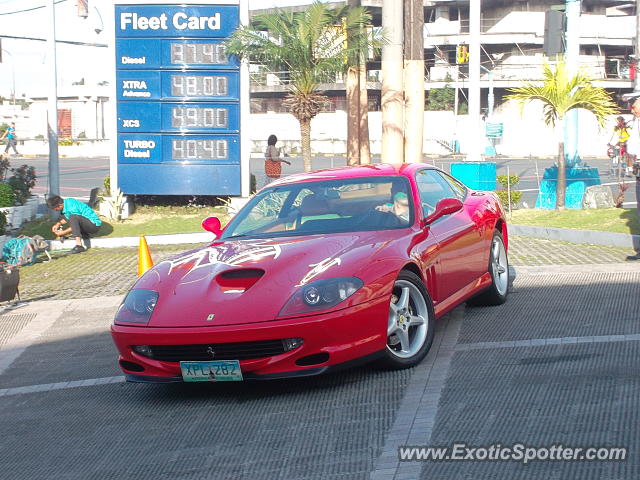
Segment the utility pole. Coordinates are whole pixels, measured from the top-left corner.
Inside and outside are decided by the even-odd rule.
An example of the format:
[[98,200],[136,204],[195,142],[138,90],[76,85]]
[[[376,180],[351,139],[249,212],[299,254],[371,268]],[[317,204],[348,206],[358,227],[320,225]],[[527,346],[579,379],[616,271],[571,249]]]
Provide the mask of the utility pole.
[[469,114],[469,129],[467,154],[466,161],[481,161],[482,143],[482,126],[480,120],[480,31],[481,5],[481,0],[470,0],[469,21],[470,26],[469,35]]
[[424,113],[425,96],[424,91],[424,41],[423,37],[424,19],[423,0],[404,0],[404,51],[405,55],[404,68],[405,102],[404,135],[404,163],[420,163],[423,159]]
[[395,163],[404,159],[403,144],[403,105],[404,101],[403,84],[403,2],[396,0],[383,0],[382,15],[382,26],[388,37],[388,42],[383,46],[382,55],[382,163]]
[[[573,77],[578,73],[579,65],[580,40],[579,27],[579,23],[581,11],[581,0],[566,0],[565,8],[566,22],[566,37],[565,60],[569,78]],[[579,161],[578,154],[578,109],[572,109],[566,114],[565,123],[565,157],[567,161],[567,166],[571,166]]]
[[471,188],[479,190],[495,190],[496,182],[496,163],[486,161],[482,156],[484,149],[485,139],[480,116],[480,96],[481,92],[480,77],[481,61],[480,57],[481,31],[481,0],[470,0],[469,5],[469,105],[468,128],[465,137],[468,140],[466,162],[451,164],[451,174]]
[[56,43],[55,14],[55,4],[54,0],[49,0],[49,12],[50,24],[49,37],[47,41],[48,45],[48,51],[47,58],[49,66],[50,86],[48,101],[48,110],[47,114],[49,150],[49,195],[55,194],[60,195],[59,174],[58,148],[57,89]]
[[634,59],[633,66],[636,70],[634,78],[634,91],[639,93],[640,89],[640,79],[638,74],[640,73],[639,69],[640,65],[640,25],[640,1],[636,1],[636,35],[634,41]]

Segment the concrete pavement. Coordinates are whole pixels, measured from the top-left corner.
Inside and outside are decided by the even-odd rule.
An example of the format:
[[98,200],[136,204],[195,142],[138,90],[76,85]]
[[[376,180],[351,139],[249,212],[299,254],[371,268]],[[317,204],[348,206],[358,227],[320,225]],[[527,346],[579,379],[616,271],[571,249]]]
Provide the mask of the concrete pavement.
[[[20,292],[22,298],[26,300],[45,300],[83,298],[110,295],[119,295],[125,293],[135,280],[137,272],[137,247],[122,247],[120,248],[93,248],[82,254],[72,255],[65,251],[54,252],[52,262],[39,262],[29,267],[21,269]],[[510,261],[512,265],[567,265],[567,270],[572,269],[571,265],[592,264],[608,264],[623,263],[626,256],[633,252],[629,249],[599,245],[576,245],[564,242],[524,237],[510,236]],[[173,255],[198,245],[158,245],[150,244],[150,250],[154,263]],[[71,248],[74,244],[67,241],[65,245]],[[130,242],[138,242],[135,237]]]
[[[640,362],[640,328],[638,324],[640,264],[623,262],[630,250],[512,236],[509,256],[516,275],[507,304],[488,308],[459,307],[439,322],[433,349],[419,367],[398,372],[381,371],[368,367],[310,379],[224,385],[125,385],[107,329],[122,295],[136,279],[137,248],[93,249],[78,255],[54,254],[54,260],[22,269],[21,290],[28,305],[0,313],[0,460],[2,476],[13,479],[251,479],[451,479],[455,478],[634,479],[640,475],[638,423],[640,388],[637,373]],[[515,461],[400,462],[397,449],[404,445],[451,445],[454,441],[476,446],[522,442],[530,445],[625,446],[631,454],[625,462],[535,462],[527,466]],[[155,262],[190,247],[185,245],[151,246]]]

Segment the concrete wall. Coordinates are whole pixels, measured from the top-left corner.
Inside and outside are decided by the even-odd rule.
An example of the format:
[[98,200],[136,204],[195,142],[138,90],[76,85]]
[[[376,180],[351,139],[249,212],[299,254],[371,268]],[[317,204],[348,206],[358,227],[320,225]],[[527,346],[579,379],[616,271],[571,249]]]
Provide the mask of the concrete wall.
[[[543,122],[541,104],[533,102],[524,106],[521,115],[519,106],[514,101],[501,105],[492,121],[504,123],[504,137],[497,140],[496,149],[498,154],[513,156],[556,156],[557,149],[552,128]],[[286,151],[293,153],[299,152],[300,135],[298,123],[291,114],[251,114],[250,119],[250,135],[253,153],[262,153],[266,145],[266,139],[271,134],[275,134]],[[462,115],[455,118],[452,111],[424,112],[424,153],[441,155],[449,152],[434,140],[447,142],[458,141],[463,154],[466,148],[467,115]],[[343,154],[346,150],[346,112],[320,114],[312,120],[312,151],[316,153]],[[582,109],[579,114],[579,155],[584,156],[605,156],[607,146],[615,121],[615,115],[609,119],[605,128],[600,129],[592,114]],[[369,112],[369,121],[371,151],[375,154],[380,153],[381,125],[381,112]]]
[[[498,107],[492,122],[504,123],[503,137],[497,140],[495,147],[498,154],[510,156],[556,156],[557,149],[552,128],[543,123],[541,105],[534,103],[527,104],[520,114],[520,107],[514,102],[508,102]],[[291,114],[251,114],[248,131],[254,156],[262,155],[266,147],[266,140],[270,134],[275,134],[284,150],[291,154],[300,154],[300,137],[299,124]],[[455,118],[452,111],[424,112],[424,153],[430,155],[447,155],[452,153],[438,141],[445,143],[459,142],[461,153],[466,153],[466,135],[468,118],[465,114]],[[343,155],[346,151],[347,122],[345,111],[319,114],[312,122],[312,151],[316,154]],[[584,157],[595,156],[604,157],[615,121],[615,115],[610,118],[605,129],[600,129],[591,114],[586,111],[580,111],[579,120],[580,135],[579,142],[579,154]],[[60,155],[108,156],[110,152],[110,140],[96,142],[81,142],[80,146],[60,147]],[[33,127],[32,134],[44,132],[42,128],[46,116],[36,108],[29,117],[21,117],[17,123],[19,134],[22,138],[28,137],[29,126]],[[371,152],[379,155],[381,148],[382,112],[369,112],[369,121]],[[84,111],[86,116],[81,120],[88,136],[92,137],[95,120],[95,104],[88,103]],[[20,149],[21,153],[48,155],[48,146],[44,140],[30,142]]]

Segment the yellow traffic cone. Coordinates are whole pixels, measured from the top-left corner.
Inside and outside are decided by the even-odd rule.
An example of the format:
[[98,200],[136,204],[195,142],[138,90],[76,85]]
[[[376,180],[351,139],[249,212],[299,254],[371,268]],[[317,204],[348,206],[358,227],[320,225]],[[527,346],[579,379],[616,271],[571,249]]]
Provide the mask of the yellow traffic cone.
[[154,265],[145,236],[144,235],[140,235],[139,251],[138,256],[138,276],[141,276]]

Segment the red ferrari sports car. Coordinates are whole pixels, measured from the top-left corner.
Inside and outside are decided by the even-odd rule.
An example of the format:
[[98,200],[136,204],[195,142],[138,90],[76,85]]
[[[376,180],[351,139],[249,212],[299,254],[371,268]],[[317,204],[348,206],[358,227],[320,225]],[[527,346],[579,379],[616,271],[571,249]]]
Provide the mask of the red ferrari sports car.
[[130,382],[233,381],[312,375],[372,360],[388,368],[408,368],[423,360],[432,343],[436,319],[457,305],[467,300],[495,306],[504,302],[508,294],[507,226],[500,202],[492,192],[473,191],[433,166],[422,164],[385,165],[378,164],[291,175],[270,184],[258,192],[222,230],[217,218],[204,219],[202,226],[217,236],[210,244],[159,263],[138,279],[120,306],[111,329],[119,354],[119,364]]

